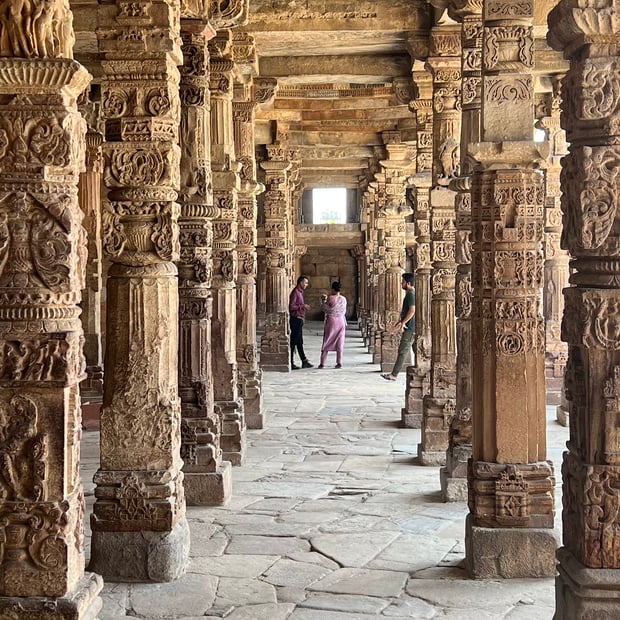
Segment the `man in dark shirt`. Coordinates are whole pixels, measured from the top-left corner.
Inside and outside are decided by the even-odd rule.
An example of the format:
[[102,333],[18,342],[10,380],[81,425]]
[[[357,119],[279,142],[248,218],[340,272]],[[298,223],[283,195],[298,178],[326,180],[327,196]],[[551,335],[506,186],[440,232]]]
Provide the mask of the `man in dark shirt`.
[[303,292],[307,287],[309,283],[309,279],[302,275],[297,280],[297,285],[292,291],[289,298],[290,330],[290,341],[291,369],[293,370],[301,368],[294,363],[294,352],[296,347],[300,357],[302,368],[309,368],[313,367],[306,357],[303,346],[303,327],[306,311],[310,307],[305,302]]
[[394,324],[394,328],[401,331],[401,336],[397,356],[391,373],[387,373],[380,375],[387,380],[394,381],[401,370],[408,351],[412,349],[415,339],[415,304],[414,275],[411,273],[404,273],[402,277],[401,286],[405,293],[400,318],[400,320]]

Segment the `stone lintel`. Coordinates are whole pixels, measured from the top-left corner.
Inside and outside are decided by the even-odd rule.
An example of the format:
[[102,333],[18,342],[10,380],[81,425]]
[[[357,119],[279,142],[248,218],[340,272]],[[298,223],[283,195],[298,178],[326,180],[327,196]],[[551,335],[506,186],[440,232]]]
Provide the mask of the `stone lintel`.
[[558,542],[554,529],[543,528],[486,528],[473,525],[473,519],[471,514],[467,516],[465,537],[466,553],[466,567],[471,577],[477,579],[518,578],[550,577],[556,574],[555,554]]
[[560,547],[557,551],[557,558],[559,562],[557,569],[559,573],[556,578],[556,603],[555,620],[581,620],[585,619],[608,620],[613,620],[618,617],[618,610],[620,606],[620,569],[594,569],[585,567],[564,547]]
[[103,580],[99,575],[91,573],[85,573],[73,589],[61,597],[56,598],[42,597],[0,597],[0,617],[14,620],[97,620],[98,614],[102,607],[102,600],[99,595],[103,586]]
[[128,582],[170,582],[184,575],[189,559],[190,535],[187,520],[184,516],[171,530],[159,532],[153,531],[93,531],[92,537],[90,569],[104,575],[109,581]]
[[411,69],[411,61],[408,54],[399,54],[390,53],[382,55],[364,55],[295,56],[261,57],[260,62],[260,77],[270,77],[281,78],[282,85],[300,83],[306,84],[314,82],[321,83],[325,82],[326,76],[332,76],[331,79],[343,83],[360,81],[371,84],[383,83],[392,80],[394,76],[409,76]]
[[528,141],[481,142],[469,145],[468,155],[484,166],[485,169],[490,170],[529,168],[533,167],[538,168],[543,168],[549,155],[549,142],[540,142]]

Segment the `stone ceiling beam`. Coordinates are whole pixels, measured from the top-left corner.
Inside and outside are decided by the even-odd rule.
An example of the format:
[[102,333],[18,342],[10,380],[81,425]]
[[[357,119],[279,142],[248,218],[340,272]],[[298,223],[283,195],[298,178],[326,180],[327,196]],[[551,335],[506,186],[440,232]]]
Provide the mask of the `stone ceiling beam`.
[[389,81],[395,76],[406,76],[410,74],[411,62],[409,54],[393,54],[377,55],[366,54],[362,55],[344,55],[260,57],[259,62],[259,70],[261,77],[276,77],[281,85],[308,83],[340,83],[344,82],[372,84]]

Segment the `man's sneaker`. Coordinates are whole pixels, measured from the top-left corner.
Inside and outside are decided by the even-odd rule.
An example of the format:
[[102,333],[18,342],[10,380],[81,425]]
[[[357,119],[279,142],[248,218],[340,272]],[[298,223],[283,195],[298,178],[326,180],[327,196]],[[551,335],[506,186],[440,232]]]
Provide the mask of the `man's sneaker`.
[[304,360],[302,363],[302,368],[311,368],[314,366],[308,360]]
[[297,364],[291,363],[291,369],[294,370],[300,369],[300,366],[295,365]]

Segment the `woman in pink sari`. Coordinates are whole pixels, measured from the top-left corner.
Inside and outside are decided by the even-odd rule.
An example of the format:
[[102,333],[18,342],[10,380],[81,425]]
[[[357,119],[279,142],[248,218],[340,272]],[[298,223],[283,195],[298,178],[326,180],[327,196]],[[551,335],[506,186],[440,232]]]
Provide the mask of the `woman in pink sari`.
[[322,296],[321,310],[325,313],[325,317],[323,341],[319,368],[323,368],[329,351],[336,351],[336,368],[342,368],[342,358],[344,347],[346,324],[346,310],[347,302],[345,297],[340,294],[341,286],[339,282],[333,282],[331,288],[331,292],[329,296]]

